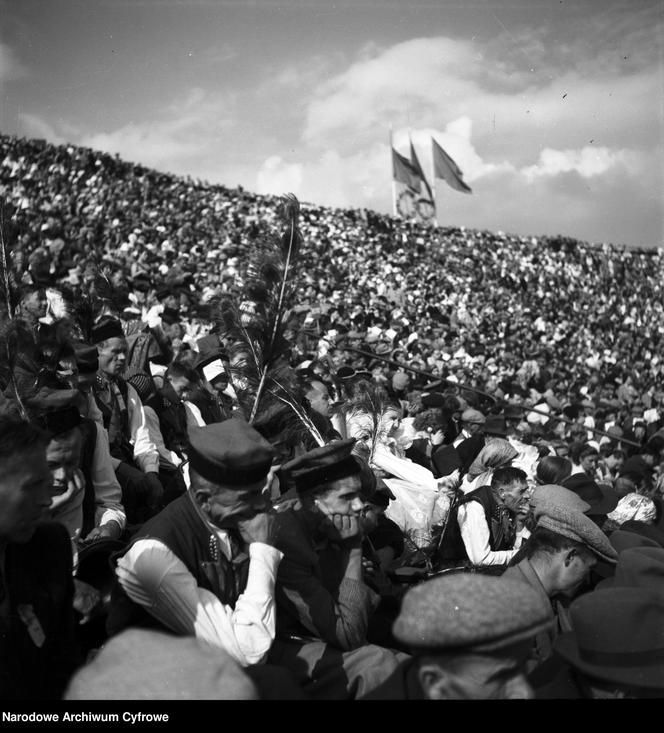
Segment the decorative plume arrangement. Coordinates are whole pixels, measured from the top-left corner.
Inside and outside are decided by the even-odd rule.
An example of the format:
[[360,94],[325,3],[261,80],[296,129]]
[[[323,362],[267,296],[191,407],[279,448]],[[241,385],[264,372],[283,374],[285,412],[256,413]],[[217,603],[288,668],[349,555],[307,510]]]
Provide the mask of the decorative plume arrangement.
[[358,443],[364,444],[363,456],[368,463],[372,464],[376,449],[383,436],[381,432],[381,420],[388,407],[389,396],[385,389],[368,381],[358,384],[358,390],[346,409],[347,419],[357,424],[358,436]]
[[23,353],[34,347],[34,340],[28,328],[17,316],[17,310],[23,295],[21,285],[14,268],[8,243],[6,239],[7,223],[5,205],[0,202],[0,368],[0,386],[8,392],[22,419],[27,420],[28,414],[17,381],[17,369]]
[[298,228],[299,202],[293,194],[282,197],[278,213],[283,227],[282,235],[258,242],[251,253],[240,295],[237,299],[223,298],[218,302],[215,317],[220,334],[226,341],[234,388],[241,406],[249,423],[272,434],[304,430],[319,446],[325,443],[303,405],[303,396],[298,388],[295,375],[288,361],[290,346],[283,335],[292,305],[302,238]]

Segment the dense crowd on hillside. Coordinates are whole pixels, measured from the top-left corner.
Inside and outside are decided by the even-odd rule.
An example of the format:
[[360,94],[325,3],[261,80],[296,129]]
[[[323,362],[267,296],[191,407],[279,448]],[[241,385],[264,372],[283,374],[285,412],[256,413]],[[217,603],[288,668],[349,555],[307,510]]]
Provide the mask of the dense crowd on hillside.
[[[434,228],[365,210],[329,209],[165,174],[90,149],[1,136],[0,151],[3,250],[0,349],[0,697],[99,698],[233,697],[297,699],[653,696],[664,690],[661,660],[637,654],[654,647],[664,619],[664,318],[664,249],[639,250],[556,237],[523,237],[460,228]],[[625,661],[586,660],[584,644]],[[204,673],[185,682],[180,673],[188,664]],[[145,669],[163,668],[163,680],[146,679]]]

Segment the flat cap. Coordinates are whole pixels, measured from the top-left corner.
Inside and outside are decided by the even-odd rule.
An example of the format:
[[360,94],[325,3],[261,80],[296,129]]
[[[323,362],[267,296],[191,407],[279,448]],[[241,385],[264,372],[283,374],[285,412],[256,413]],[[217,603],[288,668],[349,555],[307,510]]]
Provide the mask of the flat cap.
[[541,514],[546,512],[548,506],[559,507],[573,511],[585,513],[590,509],[590,505],[573,492],[561,486],[553,484],[546,484],[535,487],[530,497],[529,503],[533,508],[533,513],[536,519]]
[[271,445],[249,424],[237,418],[232,418],[222,422],[199,427],[193,426],[188,429],[189,445],[188,453],[191,468],[206,479],[215,483],[244,486],[255,483],[267,477],[271,466],[274,453]]
[[226,651],[194,637],[179,637],[147,629],[129,629],[107,641],[91,663],[82,667],[73,677],[65,694],[65,699],[72,700],[110,699],[114,700],[237,699],[258,699],[255,685]]
[[281,469],[293,484],[298,492],[305,492],[327,483],[361,473],[361,465],[351,453],[356,440],[352,438],[333,442],[313,450],[285,464]]
[[91,339],[94,344],[97,344],[111,338],[123,338],[125,337],[120,320],[113,317],[104,317],[92,327]]
[[485,416],[479,411],[472,408],[468,408],[462,412],[461,417],[461,422],[467,423],[478,424],[484,424],[486,420]]
[[439,576],[414,587],[405,595],[400,612],[393,626],[393,635],[401,642],[417,650],[464,650],[481,652],[497,650],[532,637],[553,624],[553,617],[550,605],[541,595],[527,584],[518,580],[477,574],[460,573]]
[[545,505],[546,511],[538,516],[537,525],[556,533],[583,544],[601,560],[608,563],[616,563],[618,555],[606,536],[588,516],[578,511],[574,511],[565,507],[549,504]]

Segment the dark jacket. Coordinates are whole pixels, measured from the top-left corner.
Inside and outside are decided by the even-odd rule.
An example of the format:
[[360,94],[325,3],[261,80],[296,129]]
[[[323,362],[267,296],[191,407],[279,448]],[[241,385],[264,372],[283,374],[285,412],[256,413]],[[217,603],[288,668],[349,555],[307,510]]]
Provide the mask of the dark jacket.
[[26,543],[9,543],[5,549],[4,581],[9,605],[9,616],[0,618],[0,699],[60,699],[72,674],[81,662],[74,635],[75,619],[73,604],[72,549],[66,528],[55,521],[39,525],[33,537]]

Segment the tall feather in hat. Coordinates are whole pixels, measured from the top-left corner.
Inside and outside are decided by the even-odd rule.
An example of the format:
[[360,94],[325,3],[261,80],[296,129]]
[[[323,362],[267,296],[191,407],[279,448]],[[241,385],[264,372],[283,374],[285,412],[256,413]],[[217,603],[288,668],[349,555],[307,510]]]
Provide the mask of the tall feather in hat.
[[325,443],[308,414],[294,371],[289,365],[290,345],[284,337],[285,325],[288,320],[295,290],[295,279],[302,239],[298,226],[299,203],[293,194],[282,197],[278,213],[283,225],[283,231],[279,237],[268,237],[258,241],[249,256],[249,260],[238,297],[224,297],[216,305],[215,320],[220,333],[226,342],[234,388],[247,420],[258,429],[271,425],[281,425],[282,429],[292,433],[296,425],[305,430],[320,446]]

